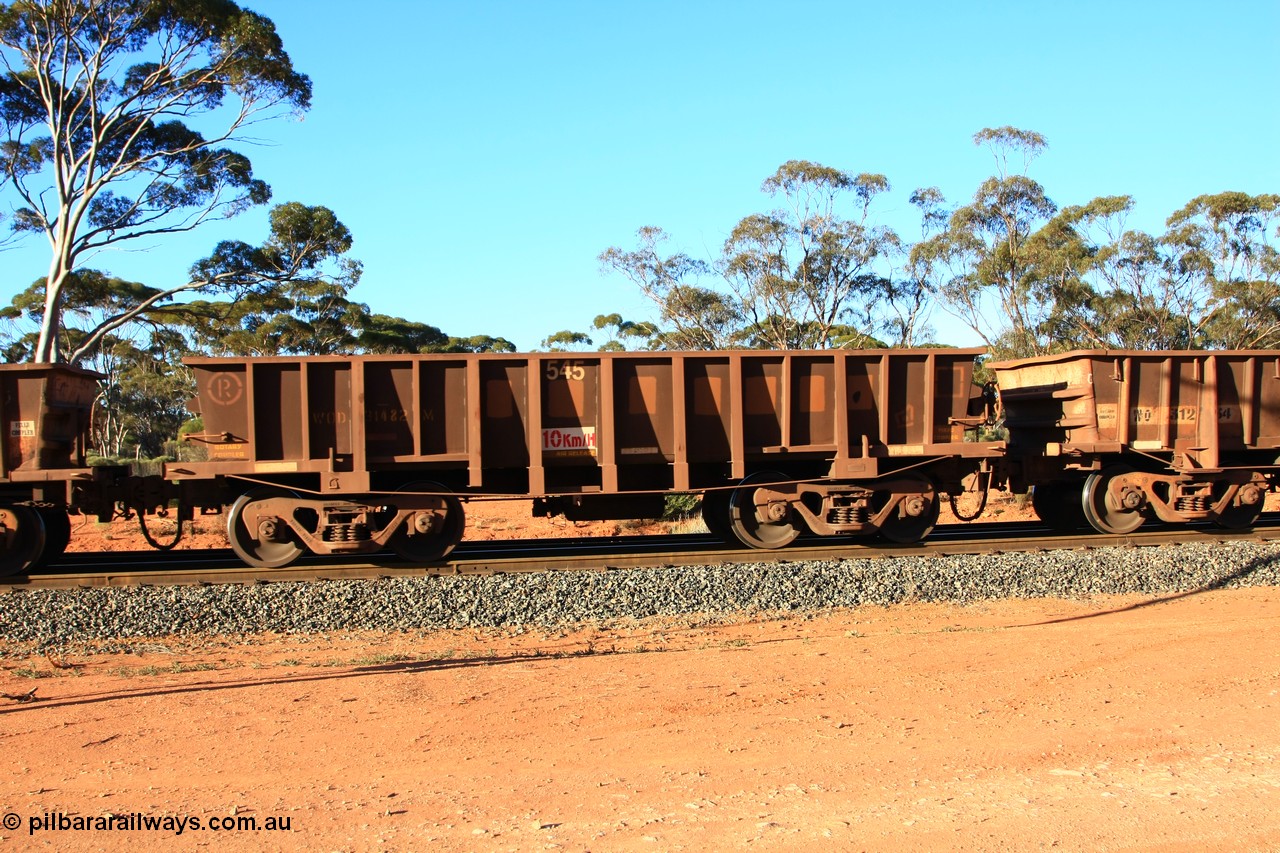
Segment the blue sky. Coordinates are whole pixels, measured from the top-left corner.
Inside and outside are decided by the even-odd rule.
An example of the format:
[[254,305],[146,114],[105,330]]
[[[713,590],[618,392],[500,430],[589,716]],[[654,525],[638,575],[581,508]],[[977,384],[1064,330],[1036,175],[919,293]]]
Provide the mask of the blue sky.
[[[1100,194],[1132,194],[1138,201],[1131,225],[1158,231],[1168,215],[1199,194],[1222,191],[1279,192],[1280,1],[1192,3],[718,2],[494,2],[246,0],[244,4],[273,19],[296,66],[314,79],[314,106],[302,122],[277,122],[257,128],[262,144],[244,148],[277,200],[329,205],[352,231],[366,274],[352,296],[380,311],[435,325],[452,335],[502,335],[526,350],[557,329],[588,330],[594,315],[616,311],[635,321],[653,316],[650,307],[628,282],[601,274],[596,255],[611,245],[633,248],[636,228],[657,224],[673,236],[668,248],[710,259],[739,218],[773,207],[759,184],[788,159],[806,159],[853,172],[883,172],[894,190],[878,204],[883,220],[910,236],[916,224],[906,198],[916,186],[938,186],[952,203],[963,203],[993,170],[992,158],[970,140],[980,128],[1010,125],[1043,133],[1051,146],[1030,171],[1058,204],[1082,203]],[[224,235],[257,242],[265,235],[265,211],[136,252],[105,255],[95,266],[157,285],[181,280],[188,266]],[[4,253],[6,298],[42,274],[46,261],[39,243]],[[933,322],[943,343],[972,344],[977,339],[938,314]]]

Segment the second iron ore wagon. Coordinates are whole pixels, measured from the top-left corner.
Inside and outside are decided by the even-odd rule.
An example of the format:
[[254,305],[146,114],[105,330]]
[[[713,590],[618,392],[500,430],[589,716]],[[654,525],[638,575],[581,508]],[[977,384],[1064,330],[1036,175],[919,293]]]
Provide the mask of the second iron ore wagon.
[[537,512],[564,514],[572,519],[657,517],[669,492],[706,491],[702,509],[711,531],[756,548],[781,548],[806,529],[822,534],[880,534],[897,541],[915,541],[927,535],[937,518],[941,495],[959,490],[961,481],[1000,455],[1003,445],[965,435],[987,419],[984,389],[972,384],[977,348],[868,351],[461,355],[188,359],[197,381],[208,461],[168,465],[166,477],[189,482],[198,503],[229,502],[231,544],[244,560],[254,565],[285,565],[306,549],[320,553],[362,552],[390,547],[409,559],[432,560],[447,554],[464,532],[461,499],[491,496],[530,498]]

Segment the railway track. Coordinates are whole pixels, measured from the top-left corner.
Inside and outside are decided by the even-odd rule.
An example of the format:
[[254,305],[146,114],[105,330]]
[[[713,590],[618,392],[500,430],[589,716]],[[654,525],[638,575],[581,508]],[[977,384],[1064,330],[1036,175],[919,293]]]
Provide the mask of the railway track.
[[805,538],[783,551],[766,551],[729,547],[711,535],[652,536],[463,542],[447,560],[429,564],[409,564],[389,553],[367,560],[351,561],[333,557],[311,557],[284,569],[251,568],[241,564],[230,550],[67,554],[60,564],[40,572],[3,579],[0,591],[115,587],[272,583],[446,575],[482,575],[555,571],[605,571],[635,568],[726,564],[777,563],[1028,552],[1238,541],[1267,542],[1280,540],[1280,513],[1268,513],[1251,529],[1234,531],[1208,526],[1152,526],[1124,536],[1054,532],[1035,522],[940,525],[926,542],[906,546],[886,543],[852,544],[846,539]]

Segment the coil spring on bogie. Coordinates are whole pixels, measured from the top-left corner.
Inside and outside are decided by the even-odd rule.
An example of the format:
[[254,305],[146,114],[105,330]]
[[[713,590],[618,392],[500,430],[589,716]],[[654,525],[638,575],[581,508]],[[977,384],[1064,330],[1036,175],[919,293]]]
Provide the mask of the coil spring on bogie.
[[1207,512],[1212,507],[1212,500],[1209,496],[1203,495],[1195,495],[1193,496],[1181,496],[1175,499],[1175,510],[1181,513],[1198,513]]
[[339,524],[325,526],[322,532],[322,540],[328,542],[352,542],[369,540],[370,536],[368,525],[361,523]]
[[838,506],[831,509],[828,515],[828,524],[840,525],[865,524],[869,519],[869,509],[865,506]]

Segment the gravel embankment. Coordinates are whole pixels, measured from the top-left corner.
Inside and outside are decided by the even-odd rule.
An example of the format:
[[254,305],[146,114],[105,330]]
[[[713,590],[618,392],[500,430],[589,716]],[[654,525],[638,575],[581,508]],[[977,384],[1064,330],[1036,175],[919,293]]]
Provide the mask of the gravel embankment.
[[1075,597],[1099,594],[1158,594],[1243,586],[1280,585],[1280,545],[1232,543],[1154,548],[1126,548],[997,555],[776,564],[772,563],[590,573],[572,572],[484,577],[445,577],[268,585],[31,591],[0,595],[0,639],[37,648],[129,638],[239,634],[264,632],[309,633],[342,630],[556,627],[591,621],[666,616],[818,611],[829,608],[920,602],[968,602],[1001,598]]

